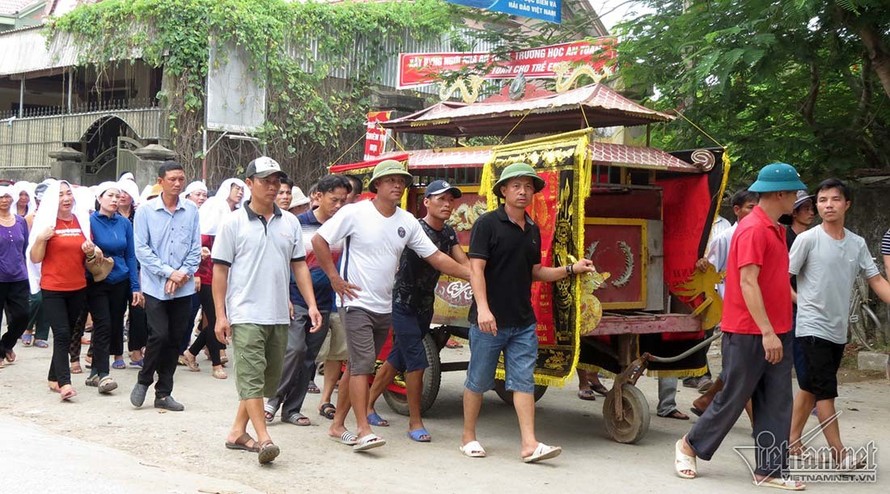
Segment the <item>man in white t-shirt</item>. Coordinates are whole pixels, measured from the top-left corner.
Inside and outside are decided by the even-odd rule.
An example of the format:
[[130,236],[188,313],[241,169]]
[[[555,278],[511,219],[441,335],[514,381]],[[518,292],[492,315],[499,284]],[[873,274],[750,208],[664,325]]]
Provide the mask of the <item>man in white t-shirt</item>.
[[[375,167],[368,189],[376,195],[374,199],[344,206],[336,215],[322,225],[311,241],[319,264],[328,276],[336,293],[340,316],[347,333],[348,363],[339,392],[335,416],[329,432],[331,437],[345,444],[353,445],[354,451],[364,451],[384,445],[386,441],[372,433],[368,418],[369,376],[375,372],[375,361],[391,326],[392,294],[395,275],[402,252],[406,247],[411,249],[438,270],[451,276],[469,278],[469,270],[440,251],[426,235],[414,216],[398,207],[403,194],[413,178],[397,160],[384,160]],[[358,437],[345,429],[345,417],[351,405],[355,409]],[[339,273],[332,259],[329,245],[344,241]]]
[[797,320],[795,344],[801,347],[806,370],[798,379],[799,391],[794,399],[790,438],[790,454],[800,454],[810,438],[801,444],[803,430],[814,406],[822,431],[831,450],[831,456],[837,468],[845,470],[859,468],[859,460],[849,454],[841,441],[834,399],[838,396],[837,375],[847,340],[850,301],[854,282],[861,272],[871,288],[886,303],[890,303],[890,285],[880,274],[863,238],[844,228],[845,214],[851,204],[848,191],[844,183],[836,179],[827,179],[820,184],[816,194],[816,206],[822,221],[821,225],[799,234],[795,240],[790,252],[789,273],[797,276]]

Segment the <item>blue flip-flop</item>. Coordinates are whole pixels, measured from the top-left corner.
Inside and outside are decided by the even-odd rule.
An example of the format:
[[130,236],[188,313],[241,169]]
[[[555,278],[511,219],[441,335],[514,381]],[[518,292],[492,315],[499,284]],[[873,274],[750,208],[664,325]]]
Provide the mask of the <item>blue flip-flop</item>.
[[370,425],[374,426],[385,427],[389,427],[389,422],[383,418],[375,411],[368,415],[367,418]]
[[431,436],[427,430],[423,427],[415,430],[408,431],[408,437],[414,441],[419,442],[431,442]]

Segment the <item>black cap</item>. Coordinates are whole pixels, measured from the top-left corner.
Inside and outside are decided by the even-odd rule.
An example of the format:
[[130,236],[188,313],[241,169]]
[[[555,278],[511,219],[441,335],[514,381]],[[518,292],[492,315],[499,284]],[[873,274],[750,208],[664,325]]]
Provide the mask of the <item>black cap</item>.
[[439,195],[447,192],[451,192],[454,198],[459,198],[462,194],[461,190],[457,187],[451,185],[447,182],[443,180],[435,180],[428,185],[425,192],[424,197],[428,198],[435,195]]

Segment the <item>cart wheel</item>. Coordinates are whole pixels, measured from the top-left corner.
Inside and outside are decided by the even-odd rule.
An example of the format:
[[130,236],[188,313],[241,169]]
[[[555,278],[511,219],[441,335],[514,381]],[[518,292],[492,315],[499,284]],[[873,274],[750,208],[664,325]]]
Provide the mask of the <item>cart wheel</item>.
[[[507,404],[513,406],[513,392],[506,389],[505,385],[505,381],[497,379],[496,378],[494,390],[501,399]],[[536,403],[547,391],[547,386],[539,385],[535,385],[533,396]]]
[[650,423],[650,413],[648,401],[640,390],[631,384],[625,383],[622,388],[622,405],[624,416],[622,421],[618,422],[615,412],[615,398],[614,389],[609,391],[603,405],[603,414],[606,432],[614,440],[619,443],[632,444],[638,442],[648,431]]
[[[426,353],[427,359],[430,365],[425,371],[423,377],[423,385],[421,401],[421,414],[425,413],[434,403],[436,399],[440,388],[441,380],[441,368],[440,363],[439,350],[432,336],[428,334],[423,338],[423,343]],[[407,396],[403,393],[396,392],[386,389],[383,394],[385,400],[389,407],[395,412],[401,415],[405,416],[409,415]]]

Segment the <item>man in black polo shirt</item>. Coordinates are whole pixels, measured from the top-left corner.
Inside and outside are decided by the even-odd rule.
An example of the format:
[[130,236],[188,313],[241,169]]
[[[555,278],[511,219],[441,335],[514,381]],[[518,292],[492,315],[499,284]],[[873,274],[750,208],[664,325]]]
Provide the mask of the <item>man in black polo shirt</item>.
[[521,459],[528,463],[554,458],[561,453],[561,448],[538,442],[534,432],[534,371],[538,346],[535,317],[531,303],[531,281],[554,282],[572,275],[594,271],[591,260],[584,259],[574,264],[561,267],[545,267],[541,265],[541,242],[539,229],[525,211],[531,204],[533,195],[544,188],[545,183],[527,163],[515,163],[505,167],[492,192],[505,202],[496,210],[482,215],[473,225],[469,252],[474,302],[470,311],[470,344],[471,354],[464,394],[464,426],[461,450],[468,457],[483,457],[487,454],[476,438],[476,425],[482,402],[482,394],[494,386],[495,371],[501,351],[505,355],[506,389],[512,391],[521,434]]

